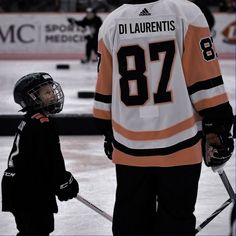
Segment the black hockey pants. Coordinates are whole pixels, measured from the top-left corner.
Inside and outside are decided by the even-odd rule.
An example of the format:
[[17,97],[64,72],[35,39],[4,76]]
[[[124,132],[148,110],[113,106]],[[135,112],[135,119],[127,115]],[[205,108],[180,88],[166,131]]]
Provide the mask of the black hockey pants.
[[54,217],[53,213],[42,212],[38,212],[20,211],[21,212],[16,212],[13,214],[15,218],[16,223],[18,231],[20,232],[16,235],[19,236],[33,236],[31,235],[37,236],[35,235],[42,236],[48,236],[54,229]]
[[113,235],[165,235],[172,236],[182,235],[194,236],[196,221],[194,214],[193,214],[197,197],[198,185],[201,169],[201,164],[197,164],[195,165],[163,168],[159,167],[133,167],[120,165],[116,165],[117,182],[116,199],[114,208],[113,223]]
[[92,54],[93,51],[97,56],[97,46],[98,42],[96,38],[92,37],[90,37],[87,39],[86,48],[86,58],[89,62],[90,61]]

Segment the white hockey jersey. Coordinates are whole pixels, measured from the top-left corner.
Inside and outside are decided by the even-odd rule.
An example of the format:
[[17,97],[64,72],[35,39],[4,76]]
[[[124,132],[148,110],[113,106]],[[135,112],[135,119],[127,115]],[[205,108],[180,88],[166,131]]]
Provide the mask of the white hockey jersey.
[[160,0],[155,2],[144,4],[124,4],[108,15],[99,31],[99,41],[98,50],[101,55],[100,59],[93,114],[97,118],[112,121],[114,140],[114,149],[112,158],[114,163],[135,166],[158,166],[165,167],[194,164],[202,162],[201,147],[201,119],[197,112],[228,102],[228,98],[224,87],[219,65],[210,32],[204,15],[196,5],[186,0]]

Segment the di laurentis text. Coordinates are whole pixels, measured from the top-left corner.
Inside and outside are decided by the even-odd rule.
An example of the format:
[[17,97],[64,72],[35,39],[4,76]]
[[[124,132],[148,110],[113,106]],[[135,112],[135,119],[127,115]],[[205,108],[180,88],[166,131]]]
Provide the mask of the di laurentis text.
[[166,21],[159,21],[141,22],[126,23],[120,24],[118,25],[119,29],[119,34],[127,34],[146,33],[158,32],[169,31],[174,31],[176,27],[175,26],[175,21],[173,20],[167,21],[169,20],[164,20]]

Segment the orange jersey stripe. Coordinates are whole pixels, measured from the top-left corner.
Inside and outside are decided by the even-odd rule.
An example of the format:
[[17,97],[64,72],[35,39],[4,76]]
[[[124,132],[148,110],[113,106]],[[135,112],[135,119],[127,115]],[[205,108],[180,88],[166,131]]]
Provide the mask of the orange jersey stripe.
[[[192,86],[191,85],[196,83],[197,82],[206,80],[217,77],[217,76],[221,75],[219,64],[217,59],[211,60],[212,61],[207,61],[204,59],[203,52],[200,47],[200,43],[201,39],[208,38],[209,38],[210,33],[208,28],[202,28],[190,25],[189,26],[186,35],[184,47],[183,62],[183,67],[186,80],[188,86]],[[193,42],[195,42],[196,47],[193,47]]]
[[112,119],[111,118],[111,112],[97,109],[94,108],[93,111],[93,116],[97,118],[108,120]]
[[179,151],[169,155],[161,156],[146,156],[138,157],[129,155],[122,152],[121,152],[115,148],[114,148],[112,156],[113,163],[118,164],[133,166],[152,167],[150,166],[169,167],[183,165],[188,165],[200,163],[202,162],[201,149],[201,141],[198,142],[198,143],[193,146]]
[[197,121],[197,117],[196,116],[192,116],[192,117],[181,122],[166,129],[157,131],[134,131],[128,130],[117,123],[113,120],[112,121],[113,127],[115,131],[116,131],[123,136],[131,140],[147,140],[162,139],[167,138],[178,133],[188,129],[189,128],[193,127],[199,119]]
[[99,70],[96,87],[96,92],[105,95],[111,95],[112,87],[112,58],[104,43],[102,39],[98,42],[98,52],[102,55],[100,61]]
[[228,97],[226,93],[223,94],[218,96],[216,96],[212,98],[202,100],[194,104],[196,109],[199,111],[200,110],[201,110],[212,107],[228,102]]

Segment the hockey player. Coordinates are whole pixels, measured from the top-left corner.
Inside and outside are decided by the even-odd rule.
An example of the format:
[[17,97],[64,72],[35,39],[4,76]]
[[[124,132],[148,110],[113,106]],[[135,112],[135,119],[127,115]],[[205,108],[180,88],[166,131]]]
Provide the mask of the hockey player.
[[[97,57],[97,55],[98,33],[99,29],[102,24],[102,20],[98,15],[97,17],[96,12],[95,10],[91,8],[87,8],[86,11],[86,16],[80,21],[78,21],[73,18],[68,18],[68,20],[70,24],[74,24],[78,26],[80,26],[85,29],[86,29],[87,26],[89,29],[89,34],[85,37],[87,41],[86,44],[86,58],[81,61],[83,63],[87,63],[91,60],[92,52],[94,52]],[[97,61],[97,59],[95,59],[92,61]]]
[[[209,160],[207,151],[203,152],[207,165],[211,166],[223,164],[229,159],[233,151],[232,137],[230,132],[233,120],[232,108],[228,100],[216,54],[207,21],[199,8],[188,0],[132,0],[118,8],[106,17],[99,31],[98,51],[100,56],[93,114],[97,125],[105,136],[104,148],[107,155],[116,165],[117,185],[112,227],[114,235],[166,235],[171,236],[182,235],[195,236],[195,227],[196,221],[194,211],[198,189],[202,158],[202,145],[212,150]],[[202,136],[207,144],[202,143]]]
[[62,111],[64,100],[64,94],[59,84],[53,80],[49,74],[41,72],[29,74],[23,77],[15,84],[14,91],[14,101],[22,107],[21,111],[26,112],[17,129],[12,149],[8,159],[8,167],[4,173],[2,180],[2,210],[11,212],[15,218],[17,228],[19,231],[18,235],[47,235],[54,230],[54,213],[58,213],[58,209],[55,195],[61,201],[66,201],[76,196],[79,190],[78,184],[70,172],[66,171],[64,160],[61,152],[58,133],[56,126],[51,115]]

